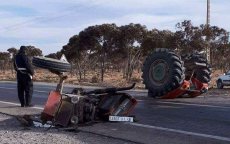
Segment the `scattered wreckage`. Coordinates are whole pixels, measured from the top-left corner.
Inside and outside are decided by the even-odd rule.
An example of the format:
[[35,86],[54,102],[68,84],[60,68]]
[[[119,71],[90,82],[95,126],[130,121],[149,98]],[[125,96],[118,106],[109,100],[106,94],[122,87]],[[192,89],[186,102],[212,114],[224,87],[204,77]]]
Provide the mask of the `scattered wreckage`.
[[81,88],[75,88],[69,93],[63,93],[63,84],[67,77],[68,76],[64,74],[70,70],[70,65],[65,59],[57,60],[49,58],[41,57],[34,57],[32,63],[36,66],[42,68],[47,69],[59,76],[60,80],[57,85],[56,90],[50,92],[46,103],[43,111],[39,117],[35,117],[26,115],[21,117],[17,118],[20,122],[26,126],[31,126],[38,122],[44,125],[48,122],[51,126],[67,128],[75,128],[82,124],[85,124],[97,121],[120,121],[133,122],[135,117],[128,116],[133,109],[137,103],[136,99],[126,93],[121,91],[129,90],[135,87],[135,83],[132,86],[120,88],[113,88],[97,89],[90,91],[86,91]]

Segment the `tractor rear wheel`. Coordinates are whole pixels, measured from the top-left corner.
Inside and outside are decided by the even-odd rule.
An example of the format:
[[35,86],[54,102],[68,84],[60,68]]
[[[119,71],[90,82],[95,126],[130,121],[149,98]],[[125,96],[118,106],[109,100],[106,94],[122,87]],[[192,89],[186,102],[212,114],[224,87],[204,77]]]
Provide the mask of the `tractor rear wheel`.
[[[200,82],[205,83],[209,83],[211,80],[211,67],[206,58],[201,54],[197,53],[194,53],[190,55],[185,56],[187,57],[182,57],[182,59],[184,62],[186,70],[185,72],[186,78],[186,80],[189,80],[191,77],[191,71],[194,71],[193,77],[199,80]],[[191,68],[191,63],[201,63],[207,65],[203,67],[199,67],[199,66]]]
[[143,65],[142,72],[143,84],[144,82],[145,86],[149,91],[149,95],[153,97],[157,97],[160,98],[164,95],[173,90],[179,87],[185,79],[184,72],[183,62],[182,62],[180,57],[171,50],[164,48],[158,48],[154,50],[152,54],[147,57]]

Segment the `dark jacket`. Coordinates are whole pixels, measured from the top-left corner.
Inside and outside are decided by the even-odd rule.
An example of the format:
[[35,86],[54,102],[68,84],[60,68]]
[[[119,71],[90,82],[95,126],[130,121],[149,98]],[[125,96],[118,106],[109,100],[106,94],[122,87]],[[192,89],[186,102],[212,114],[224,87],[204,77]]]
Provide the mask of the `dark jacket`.
[[19,69],[17,68],[25,68],[26,70],[24,71],[22,71],[31,74],[29,75],[34,75],[34,70],[31,63],[30,62],[28,56],[26,56],[25,51],[21,50],[19,50],[18,54],[15,56],[14,65],[15,70],[18,72],[21,72],[17,70]]

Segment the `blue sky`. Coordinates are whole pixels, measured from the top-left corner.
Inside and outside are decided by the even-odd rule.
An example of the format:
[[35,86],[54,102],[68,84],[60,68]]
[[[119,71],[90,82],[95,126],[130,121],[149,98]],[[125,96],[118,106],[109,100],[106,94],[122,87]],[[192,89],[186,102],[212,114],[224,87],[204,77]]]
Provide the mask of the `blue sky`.
[[[155,28],[162,30],[165,29],[175,31],[175,24],[184,20],[191,20],[194,25],[204,24],[206,21],[206,0],[10,0],[6,1],[1,1],[0,6],[0,51],[6,51],[9,47],[14,47],[18,48],[22,45],[33,45],[41,49],[45,55],[59,51],[68,41],[70,37],[78,33],[85,28],[91,25],[107,23],[114,23],[119,26],[131,23],[139,23],[146,26],[149,30]],[[229,14],[230,0],[211,0],[211,25],[216,25],[230,31],[230,16]]]

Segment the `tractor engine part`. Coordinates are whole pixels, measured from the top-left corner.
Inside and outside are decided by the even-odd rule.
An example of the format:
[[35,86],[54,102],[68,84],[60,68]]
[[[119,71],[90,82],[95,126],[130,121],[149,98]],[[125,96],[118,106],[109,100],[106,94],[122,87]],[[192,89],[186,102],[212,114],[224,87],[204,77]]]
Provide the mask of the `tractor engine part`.
[[[83,124],[88,122],[92,122],[96,120],[104,120],[108,121],[110,116],[128,116],[133,109],[137,102],[134,98],[129,95],[125,93],[120,93],[114,90],[122,90],[131,88],[135,87],[133,86],[125,88],[114,88],[100,89],[86,92],[82,89],[74,89],[71,93],[61,94],[56,91],[52,91],[49,96],[47,102],[43,111],[41,115],[42,122],[53,121],[55,125],[66,127],[70,125]],[[87,95],[81,95],[87,93],[91,93]]]
[[137,102],[134,98],[126,93],[121,93],[120,91],[128,90],[134,88],[135,84],[128,87],[118,88],[112,88],[98,89],[90,91],[86,91],[81,88],[76,88],[70,93],[62,93],[63,84],[67,77],[64,73],[70,71],[70,65],[64,58],[64,61],[50,58],[40,57],[34,57],[32,61],[35,66],[42,68],[47,69],[54,73],[58,75],[60,79],[59,83],[57,85],[56,90],[50,92],[49,96],[44,108],[43,112],[41,113],[41,117],[42,123],[46,123],[48,121],[52,121],[54,125],[66,127],[71,125],[76,126],[77,124],[81,124],[98,120],[109,120],[109,116],[127,116],[133,109]]

